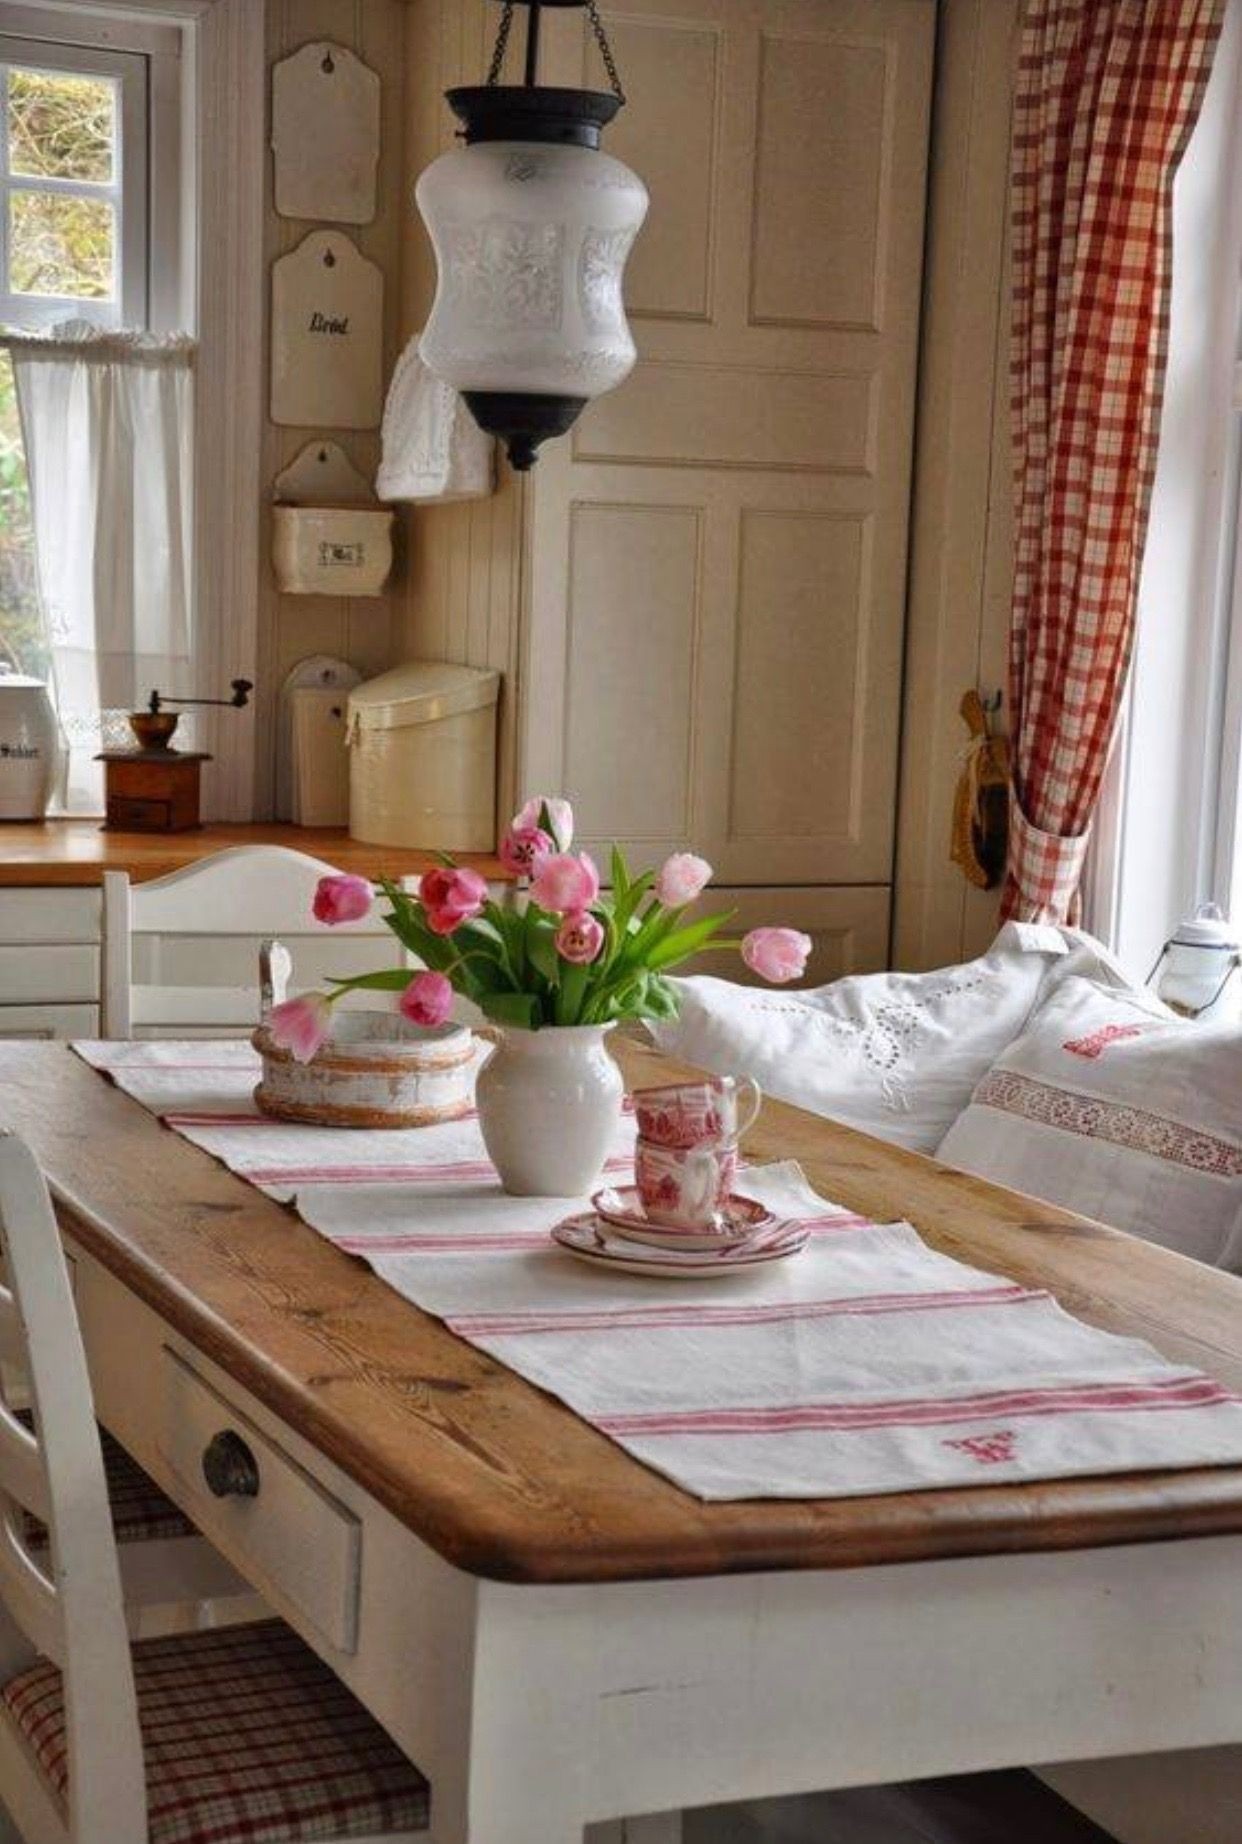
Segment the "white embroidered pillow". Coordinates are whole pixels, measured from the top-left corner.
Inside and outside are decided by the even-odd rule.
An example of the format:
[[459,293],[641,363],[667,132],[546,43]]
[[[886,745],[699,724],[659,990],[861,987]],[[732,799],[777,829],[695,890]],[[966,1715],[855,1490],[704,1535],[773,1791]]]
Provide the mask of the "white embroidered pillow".
[[1041,1002],[1028,1028],[980,1080],[968,1108],[945,1136],[937,1154],[946,1163],[1088,1216],[1200,1260],[1236,1270],[1242,1265],[1242,1032],[1235,1026],[1190,1023],[1173,1017],[1147,994],[1109,990],[1090,980],[1070,976]]
[[694,977],[678,982],[682,1003],[679,1018],[651,1025],[660,1048],[717,1073],[753,1075],[766,1093],[916,1150],[932,1152],[969,1099],[974,1084],[998,1054],[1021,1031],[1052,969],[1081,964],[1108,974],[1091,939],[1045,927],[1008,924],[981,959],[935,972],[852,976],[816,990],[791,992],[746,986],[719,978]]

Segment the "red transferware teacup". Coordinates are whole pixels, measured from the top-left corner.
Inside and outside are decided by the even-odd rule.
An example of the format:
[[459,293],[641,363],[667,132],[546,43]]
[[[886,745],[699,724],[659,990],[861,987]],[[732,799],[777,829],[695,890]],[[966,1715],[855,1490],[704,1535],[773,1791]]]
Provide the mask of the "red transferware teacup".
[[762,1102],[761,1091],[753,1079],[722,1076],[699,1081],[635,1090],[633,1100],[640,1138],[655,1145],[683,1149],[707,1145],[727,1146],[733,1144],[754,1123]]
[[635,1179],[645,1214],[652,1223],[686,1231],[700,1231],[714,1226],[733,1190],[737,1167],[736,1147],[704,1145],[691,1148],[672,1148],[639,1139],[635,1154]]

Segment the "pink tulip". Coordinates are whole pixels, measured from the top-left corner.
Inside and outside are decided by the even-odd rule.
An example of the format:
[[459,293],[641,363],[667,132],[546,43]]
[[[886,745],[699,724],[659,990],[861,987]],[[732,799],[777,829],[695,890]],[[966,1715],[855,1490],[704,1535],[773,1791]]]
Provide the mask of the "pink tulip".
[[804,933],[784,927],[763,927],[751,931],[743,940],[741,951],[745,965],[762,978],[772,983],[786,983],[800,977],[804,972],[812,947],[811,939]]
[[542,862],[556,851],[555,841],[538,826],[519,826],[514,824],[504,836],[499,847],[499,856],[503,864],[518,876],[528,878],[532,876]]
[[436,867],[421,877],[419,894],[428,927],[437,935],[449,935],[459,926],[480,914],[487,899],[487,884],[480,874],[468,868],[452,867]]
[[560,957],[573,965],[588,965],[597,959],[604,945],[605,930],[597,918],[585,911],[566,915],[555,936],[555,945]]
[[311,991],[273,1007],[266,1021],[273,1041],[277,1046],[289,1050],[297,1062],[306,1063],[312,1059],[329,1035],[332,1015],[331,1001],[326,994]]
[[561,853],[546,857],[539,866],[531,883],[530,897],[538,906],[553,913],[574,914],[587,910],[598,898],[600,890],[599,874],[593,861],[588,854],[575,855]]
[[666,860],[657,877],[654,887],[654,893],[661,904],[669,908],[681,908],[695,901],[709,883],[712,875],[712,867],[706,860],[692,853],[674,853]]
[[373,901],[372,887],[366,879],[352,874],[333,874],[319,879],[312,904],[314,919],[329,925],[337,925],[362,919],[369,914]]
[[399,1009],[403,1016],[416,1025],[432,1027],[442,1024],[449,1018],[453,1005],[453,989],[446,975],[439,971],[427,970],[415,974],[399,999]]
[[515,816],[510,827],[512,831],[541,827],[543,809],[546,808],[551,824],[555,848],[562,852],[567,852],[574,836],[574,819],[572,807],[568,801],[560,797],[536,796],[527,801]]

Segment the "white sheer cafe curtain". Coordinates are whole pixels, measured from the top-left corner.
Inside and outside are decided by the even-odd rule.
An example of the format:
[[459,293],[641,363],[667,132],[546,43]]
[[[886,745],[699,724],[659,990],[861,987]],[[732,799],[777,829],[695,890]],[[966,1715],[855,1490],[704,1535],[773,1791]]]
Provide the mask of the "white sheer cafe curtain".
[[144,705],[151,689],[188,693],[192,638],[193,384],[194,341],[186,337],[102,330],[82,322],[67,322],[45,335],[4,332],[0,337],[11,356],[30,488],[39,593],[66,756],[62,804],[70,811],[102,811],[102,769],[92,758],[101,747],[134,745],[124,715]]

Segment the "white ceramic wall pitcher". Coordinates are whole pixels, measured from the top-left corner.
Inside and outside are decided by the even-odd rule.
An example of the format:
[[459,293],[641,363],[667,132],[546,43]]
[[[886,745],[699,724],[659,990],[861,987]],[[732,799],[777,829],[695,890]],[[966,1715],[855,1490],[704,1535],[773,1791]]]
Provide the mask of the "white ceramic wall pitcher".
[[497,1046],[477,1078],[477,1104],[482,1137],[506,1191],[516,1195],[576,1197],[588,1195],[597,1185],[620,1119],[624,1089],[620,1071],[604,1046],[610,1025],[504,1030],[498,1034]]

